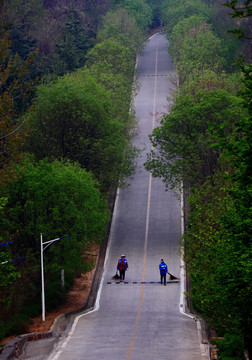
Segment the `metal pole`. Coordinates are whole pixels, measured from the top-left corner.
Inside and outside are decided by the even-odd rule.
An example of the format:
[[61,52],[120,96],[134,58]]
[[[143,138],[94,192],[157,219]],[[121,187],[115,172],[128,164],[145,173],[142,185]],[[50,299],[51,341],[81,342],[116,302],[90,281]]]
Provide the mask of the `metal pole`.
[[64,273],[64,269],[61,269],[61,289],[64,290],[65,288],[65,280]]
[[44,283],[44,273],[43,256],[43,247],[42,232],[40,237],[41,243],[41,274],[42,296],[42,321],[45,321],[45,300]]
[[[41,242],[41,276],[42,298],[42,320],[45,321],[45,298],[44,281],[44,273],[43,256],[43,251],[48,247],[54,242],[65,238],[70,237],[68,236],[61,237],[51,240],[47,241],[43,243],[42,232],[41,234],[40,240]],[[45,243],[47,245],[44,247]]]

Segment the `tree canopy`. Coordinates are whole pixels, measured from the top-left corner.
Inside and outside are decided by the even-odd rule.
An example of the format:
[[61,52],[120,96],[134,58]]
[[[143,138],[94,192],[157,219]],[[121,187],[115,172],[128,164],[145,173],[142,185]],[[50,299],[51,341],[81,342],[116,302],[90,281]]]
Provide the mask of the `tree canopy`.
[[[98,185],[93,176],[78,165],[59,161],[49,162],[45,159],[35,163],[27,157],[24,165],[17,168],[18,180],[8,183],[8,198],[4,208],[4,215],[0,220],[1,235],[6,239],[12,242],[1,254],[6,259],[15,258],[24,258],[16,263],[17,269],[13,268],[12,263],[5,268],[12,277],[8,277],[9,285],[5,287],[6,277],[1,278],[0,286],[1,296],[6,295],[0,318],[0,336],[7,336],[13,327],[18,332],[18,322],[22,324],[20,331],[24,331],[27,320],[26,315],[25,320],[20,313],[25,304],[30,305],[26,311],[30,315],[37,315],[40,311],[40,293],[41,289],[40,270],[40,234],[42,233],[44,242],[53,239],[64,236],[68,237],[50,246],[46,251],[44,258],[47,311],[64,300],[65,293],[61,290],[60,279],[60,269],[64,269],[67,287],[72,286],[72,278],[81,272],[91,268],[84,256],[85,249],[89,249],[92,244],[99,244],[106,233],[109,216],[105,199],[101,197]],[[22,293],[18,290],[22,286]]]
[[58,306],[66,297],[60,285],[60,269],[64,268],[66,291],[72,286],[74,277],[90,269],[94,262],[84,256],[86,249],[100,242],[106,235],[110,214],[107,210],[107,201],[112,209],[111,198],[116,186],[122,186],[125,177],[133,173],[136,149],[132,146],[130,141],[134,133],[135,117],[131,102],[135,87],[134,78],[136,53],[142,48],[148,28],[152,20],[151,9],[144,0],[130,1],[117,3],[107,0],[74,1],[10,0],[1,2],[0,33],[0,80],[1,84],[0,95],[0,209],[1,213],[0,239],[12,240],[11,246],[1,251],[1,260],[6,261],[19,256],[25,258],[13,264],[8,262],[5,281],[1,278],[0,291],[1,299],[5,298],[0,318],[0,339],[9,335],[26,332],[29,317],[38,315],[40,311],[40,285],[39,238],[41,232],[46,240],[66,235],[70,237],[48,248],[45,259],[45,278],[47,310]]
[[[162,177],[167,186],[177,187],[182,180],[191,186],[198,184],[202,184],[207,178],[212,176],[220,165],[218,161],[220,153],[219,149],[211,147],[218,141],[218,135],[211,129],[210,124],[221,125],[224,117],[230,128],[226,131],[231,131],[232,124],[244,115],[241,100],[237,97],[230,95],[225,89],[209,88],[202,89],[199,85],[191,93],[183,91],[176,96],[174,104],[169,114],[165,115],[161,121],[161,126],[154,129],[151,138],[154,148],[146,164],[146,168],[152,171],[154,176]],[[189,84],[186,89],[190,88]]]
[[118,4],[129,11],[129,13],[133,15],[136,20],[138,24],[143,30],[147,30],[150,25],[151,25],[152,21],[152,12],[150,7],[146,1],[142,0],[114,0],[115,3]]
[[166,34],[167,32],[168,38],[170,36],[174,27],[179,21],[190,17],[194,15],[198,15],[202,16],[206,19],[210,18],[209,17],[209,10],[205,2],[198,0],[182,0],[175,2],[172,0],[165,0],[162,5],[162,9],[161,18],[162,21],[165,26]]
[[33,82],[27,81],[26,76],[30,65],[34,58],[34,54],[30,54],[24,62],[20,64],[18,55],[11,56],[10,51],[11,43],[9,35],[6,31],[7,26],[4,21],[4,9],[0,9],[0,56],[1,60],[0,65],[0,185],[3,186],[14,174],[15,165],[19,162],[22,157],[22,145],[24,145],[27,133],[24,130],[24,124],[25,118],[20,122],[20,117],[30,104],[31,98],[33,91]]
[[[76,253],[76,247],[80,252],[80,247],[91,242],[95,243],[101,240],[105,233],[107,218],[106,205],[105,201],[101,199],[96,182],[91,174],[82,169],[76,164],[72,164],[68,162],[63,163],[56,160],[51,163],[45,159],[36,164],[34,164],[27,158],[25,164],[17,169],[20,175],[18,181],[9,185],[8,200],[5,206],[5,218],[1,219],[1,224],[6,230],[6,234],[7,238],[12,238],[14,244],[12,248],[16,256],[25,256],[28,250],[31,248],[34,254],[40,250],[39,238],[41,232],[47,238],[55,238],[59,236],[70,235],[72,237],[58,246],[61,250],[57,254],[64,259],[64,263],[73,270],[80,260],[72,261]],[[62,251],[66,251],[64,257]]]
[[117,41],[122,45],[130,49],[134,55],[138,51],[142,48],[145,39],[144,36],[144,32],[141,28],[137,23],[136,19],[129,13],[127,9],[120,7],[113,11],[107,12],[103,19],[102,27],[97,36],[97,41],[102,42],[108,39],[112,39]]
[[37,92],[38,94],[36,104],[30,114],[30,120],[29,125],[31,133],[29,140],[29,151],[35,154],[37,160],[47,157],[53,159],[69,159],[75,162],[78,161],[82,167],[92,172],[105,188],[114,180],[118,179],[118,172],[116,169],[122,159],[123,148],[125,141],[123,134],[123,125],[116,119],[111,101],[104,88],[85,72],[81,71],[72,75],[66,75],[49,84],[39,86]]
[[[237,359],[243,358],[244,348],[250,358],[252,352],[251,329],[251,235],[251,181],[252,177],[251,164],[251,55],[249,39],[252,27],[248,25],[250,13],[250,1],[241,1],[227,2],[226,6],[233,10],[232,18],[237,21],[231,23],[226,8],[221,7],[222,1],[192,2],[185,0],[175,2],[163,0],[161,11],[161,19],[166,23],[166,30],[171,46],[171,52],[177,69],[179,84],[168,112],[163,118],[161,126],[154,130],[150,137],[154,148],[146,163],[147,169],[151,170],[153,175],[162,178],[166,185],[174,187],[182,185],[185,204],[185,232],[182,242],[190,286],[187,294],[192,310],[203,317],[223,339],[217,342],[220,358]],[[228,28],[243,41],[238,42],[228,36],[226,32]],[[240,54],[245,58],[234,65]],[[192,10],[197,3],[197,9]]]

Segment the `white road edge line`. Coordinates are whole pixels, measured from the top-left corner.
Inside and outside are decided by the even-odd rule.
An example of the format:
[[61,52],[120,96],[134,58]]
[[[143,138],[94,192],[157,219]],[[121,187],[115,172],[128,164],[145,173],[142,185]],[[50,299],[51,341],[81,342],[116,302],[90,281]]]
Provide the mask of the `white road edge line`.
[[[109,236],[108,244],[103,268],[103,272],[100,285],[98,291],[94,309],[91,310],[77,316],[76,317],[70,331],[68,335],[62,344],[62,345],[57,346],[58,350],[54,356],[53,354],[47,359],[50,360],[57,360],[61,354],[64,350],[67,344],[71,338],[74,332],[78,322],[80,318],[87,315],[91,313],[99,310],[101,293],[103,285],[104,273],[105,266],[110,252],[111,242],[111,235],[113,231],[115,219],[117,211],[118,203],[118,199],[120,191],[118,187],[116,197],[113,214],[112,217],[112,221],[110,229]],[[138,60],[138,55],[136,58],[135,68],[137,68]]]
[[[79,315],[76,317],[69,333],[65,340],[60,347],[60,350],[57,351],[55,355],[49,356],[48,360],[57,360],[64,350],[67,344],[71,338],[74,332],[78,322],[80,318],[94,312],[99,310],[100,302],[100,298],[103,285],[104,273],[105,266],[110,252],[111,242],[111,235],[113,231],[114,224],[117,211],[119,192],[120,194],[120,189],[117,189],[117,193],[115,203],[113,214],[108,243],[101,282],[99,287],[95,304],[94,309],[91,310]],[[180,298],[179,307],[180,313],[186,316],[196,320],[197,324],[198,335],[200,340],[201,355],[206,356],[209,360],[210,358],[208,354],[206,347],[202,342],[201,328],[200,321],[193,316],[185,312],[185,294],[184,296],[185,288],[185,276],[183,256],[183,248],[182,250],[181,256],[180,275],[181,280],[180,287]],[[183,199],[183,189],[181,195],[181,234],[184,235],[184,221],[183,208],[184,204]],[[138,56],[136,59],[136,68],[138,61]],[[156,35],[155,33],[150,39]]]
[[120,191],[120,189],[117,189],[116,199],[115,202],[110,231],[109,236],[107,249],[104,263],[103,272],[95,303],[95,305],[93,309],[77,316],[76,317],[70,330],[66,338],[62,344],[63,345],[61,345],[57,347],[58,349],[55,355],[52,354],[48,359],[49,360],[57,360],[62,353],[66,347],[74,332],[78,322],[80,318],[81,318],[94,312],[99,310],[100,304],[101,291],[102,291],[104,281],[104,275],[105,271],[104,270],[109,256],[111,245],[111,235],[113,232],[114,225],[117,212],[118,203],[118,199]]

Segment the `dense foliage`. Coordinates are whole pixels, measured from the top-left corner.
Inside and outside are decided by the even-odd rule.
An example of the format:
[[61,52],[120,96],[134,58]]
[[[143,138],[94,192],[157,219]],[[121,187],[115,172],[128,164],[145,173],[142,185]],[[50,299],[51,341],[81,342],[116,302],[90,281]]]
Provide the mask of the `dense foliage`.
[[232,131],[232,124],[240,119],[245,113],[240,99],[228,93],[225,89],[217,88],[211,72],[205,72],[198,80],[197,85],[192,81],[181,88],[175,99],[170,113],[163,117],[161,122],[162,126],[155,129],[151,135],[154,135],[153,140],[154,150],[149,156],[148,169],[152,169],[153,175],[162,177],[166,184],[175,187],[182,181],[190,186],[201,185],[207,178],[211,178],[214,174],[223,164],[218,161],[220,154],[220,149],[216,147],[212,147],[218,140],[218,134],[216,134],[215,127],[223,123],[223,118],[228,123],[229,127],[225,131]]
[[[252,222],[251,215],[252,192],[251,185],[252,176],[251,161],[252,118],[251,109],[251,58],[247,49],[252,48],[248,41],[251,37],[251,27],[246,19],[251,15],[251,1],[234,1],[226,3],[226,8],[221,6],[220,1],[198,1],[183,0],[176,2],[163,0],[161,16],[166,26],[166,32],[170,42],[170,49],[178,72],[179,84],[169,113],[163,117],[160,127],[154,130],[150,137],[154,148],[146,163],[146,168],[152,171],[154,176],[162,177],[167,186],[177,187],[183,184],[185,194],[189,193],[189,198],[184,199],[191,207],[183,242],[188,272],[191,282],[190,297],[194,310],[205,318],[224,340],[218,342],[220,359],[244,359],[244,347],[250,356],[252,352],[251,313],[251,302],[252,294],[251,283],[252,267],[251,259],[252,251],[250,238]],[[242,39],[238,42],[236,38],[227,34],[228,29]],[[231,18],[227,17],[227,8],[232,9]],[[243,62],[237,62],[241,53],[244,57]],[[223,16],[228,20],[223,22]]]
[[28,122],[30,130],[29,145],[28,149],[35,154],[37,161],[46,157],[53,159],[68,159],[78,163],[84,168],[92,172],[99,181],[101,188],[105,191],[113,182],[116,183],[120,175],[118,172],[123,159],[126,144],[125,137],[123,136],[125,128],[115,116],[112,103],[105,89],[96,82],[87,72],[79,70],[77,73],[64,76],[49,84],[41,85],[37,91],[37,99],[36,104],[30,112],[31,123]]
[[4,10],[0,14],[0,99],[0,112],[1,116],[0,127],[0,183],[3,187],[8,180],[13,174],[16,162],[22,158],[21,148],[25,141],[26,133],[23,125],[25,121],[25,118],[20,121],[20,115],[25,112],[30,103],[33,90],[33,84],[31,81],[27,81],[26,77],[30,63],[32,62],[33,56],[31,53],[24,63],[20,64],[19,57],[17,54],[13,57],[8,56],[11,43],[8,32],[6,34],[6,25],[3,20],[4,16]]
[[[91,267],[83,256],[86,248],[103,239],[109,217],[105,199],[112,187],[123,182],[124,178],[133,171],[135,150],[130,144],[134,126],[134,112],[131,108],[132,95],[136,86],[133,82],[135,57],[144,44],[146,32],[152,24],[163,25],[170,44],[170,51],[177,68],[179,83],[172,108],[151,136],[154,149],[145,166],[172,187],[183,185],[190,195],[186,200],[190,205],[189,225],[184,237],[185,257],[191,282],[191,298],[194,309],[206,319],[224,339],[219,345],[221,359],[242,359],[243,346],[251,353],[251,241],[251,137],[251,43],[250,0],[232,1],[222,6],[223,0],[94,0],[90,1],[40,0],[0,0],[0,111],[0,242],[12,244],[1,247],[0,282],[1,311],[0,326],[0,337],[26,331],[25,325],[29,317],[40,313],[40,277],[39,240],[41,232],[46,240],[66,235],[71,237],[49,247],[45,257],[46,303],[49,309],[65,299],[60,284],[60,269],[64,267],[66,275],[66,289],[70,287],[74,276]],[[241,53],[245,61],[235,65]],[[25,258],[14,263],[12,259]]]
[[[27,158],[24,165],[16,168],[20,176],[17,181],[9,183],[8,196],[8,200],[5,206],[5,218],[1,218],[1,228],[4,229],[4,236],[12,238],[13,242],[12,248],[16,256],[26,256],[27,250],[32,249],[35,256],[37,256],[40,248],[37,234],[43,233],[46,238],[50,237],[55,238],[60,235],[71,235],[70,239],[63,242],[58,246],[56,251],[64,263],[64,266],[72,268],[77,267],[77,271],[79,271],[77,263],[82,259],[73,259],[81,249],[81,245],[91,242],[99,242],[103,235],[106,228],[107,211],[105,202],[101,199],[97,184],[92,175],[84,170],[77,164],[55,161],[51,163],[44,159],[39,162],[34,164]],[[63,251],[67,251],[65,255]]]
[[[40,233],[43,234],[44,241],[54,239],[60,236],[70,235],[70,237],[53,245],[45,252],[44,257],[46,276],[47,302],[47,309],[50,310],[50,303],[56,304],[64,298],[64,293],[55,294],[56,289],[60,287],[60,269],[64,269],[68,277],[88,269],[85,258],[81,255],[86,247],[93,243],[98,243],[106,232],[108,214],[106,208],[106,202],[100,198],[100,194],[96,183],[91,174],[80,168],[77,164],[63,163],[56,161],[50,163],[46,160],[34,164],[27,158],[24,165],[17,168],[18,180],[9,183],[8,190],[8,199],[4,207],[4,216],[0,219],[1,233],[4,239],[12,239],[12,244],[7,248],[12,252],[8,253],[15,259],[22,258],[16,266],[22,276],[15,281],[16,273],[5,264],[1,265],[1,271],[11,271],[11,284],[6,275],[1,278],[1,297],[4,302],[2,306],[0,328],[6,328],[7,334],[9,316],[22,310],[23,304],[40,298],[40,273],[39,269],[40,249]],[[22,286],[22,292],[18,291]]]
[[[46,311],[52,309],[65,300],[65,292],[71,287],[74,277],[94,265],[84,254],[94,244],[99,244],[106,234],[110,216],[108,206],[111,190],[124,183],[124,178],[133,172],[136,149],[132,147],[131,140],[134,130],[135,120],[131,102],[135,87],[134,81],[135,61],[136,54],[143,46],[148,28],[152,21],[152,10],[145,0],[116,2],[105,0],[81,1],[1,0],[0,37],[0,192],[0,244],[9,243],[5,246],[1,246],[0,283],[1,311],[0,320],[0,337],[27,331],[26,326],[31,316],[37,315],[41,312],[40,245],[40,232],[46,241],[61,236],[71,236],[52,245],[45,252]],[[65,290],[61,288],[60,275],[61,268],[65,270]],[[21,259],[14,263],[12,259]]]

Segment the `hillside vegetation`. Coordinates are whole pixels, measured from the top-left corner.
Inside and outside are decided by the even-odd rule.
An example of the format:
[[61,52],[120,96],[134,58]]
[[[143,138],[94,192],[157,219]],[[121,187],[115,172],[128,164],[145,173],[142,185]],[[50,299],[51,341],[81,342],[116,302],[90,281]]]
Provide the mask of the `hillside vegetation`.
[[[65,293],[71,287],[74,277],[93,266],[82,256],[91,244],[99,244],[106,235],[111,210],[108,205],[110,195],[117,186],[123,186],[125,178],[134,172],[134,160],[138,150],[130,144],[136,125],[132,100],[138,85],[134,82],[136,56],[144,46],[149,28],[161,25],[169,41],[169,50],[177,70],[178,84],[169,113],[164,115],[160,126],[149,135],[154,148],[144,165],[154,176],[162,178],[168,188],[183,189],[186,207],[190,209],[182,242],[190,285],[188,289],[188,302],[192,309],[206,320],[224,340],[218,342],[221,360],[244,359],[244,349],[251,355],[251,207],[251,43],[250,0],[233,1],[223,6],[221,0],[2,0],[0,4],[0,114],[0,242],[1,246],[0,283],[0,338],[25,331],[29,318],[41,312],[40,241],[41,232],[45,241],[62,236],[71,236],[46,249],[45,258],[46,309],[54,308],[65,301]],[[61,289],[60,272],[63,267],[65,271],[65,289]]]
[[[93,244],[98,244],[106,237],[111,211],[110,196],[117,186],[122,186],[125,178],[134,171],[134,160],[137,150],[131,144],[136,122],[131,102],[134,91],[135,58],[146,40],[147,31],[152,22],[152,10],[144,0],[131,1],[74,1],[10,0],[1,2],[0,43],[1,64],[0,71],[1,86],[0,101],[1,116],[0,135],[0,237],[1,241],[0,288],[1,299],[0,338],[25,331],[30,318],[41,312],[40,234],[44,242],[60,237],[68,237],[50,246],[44,253],[46,310],[53,309],[65,301],[66,292],[72,286],[74,277],[90,269],[95,264],[89,263],[84,255]],[[61,288],[61,268],[65,274],[65,287]]]
[[155,129],[150,138],[154,148],[145,165],[157,177],[162,178],[168,188],[183,188],[186,208],[189,204],[189,218],[186,217],[186,230],[183,239],[184,253],[190,284],[188,295],[188,301],[191,307],[216,329],[218,336],[225,338],[218,342],[220,359],[227,360],[244,359],[244,347],[251,357],[252,336],[251,331],[251,277],[252,273],[251,240],[252,223],[251,218],[252,189],[251,146],[252,132],[251,83],[251,24],[249,17],[251,13],[250,1],[235,1],[223,7],[221,1],[181,0],[177,1],[163,0],[161,8],[161,17],[170,45],[169,50],[176,66],[179,84],[176,90],[170,112],[162,118],[161,126]]

